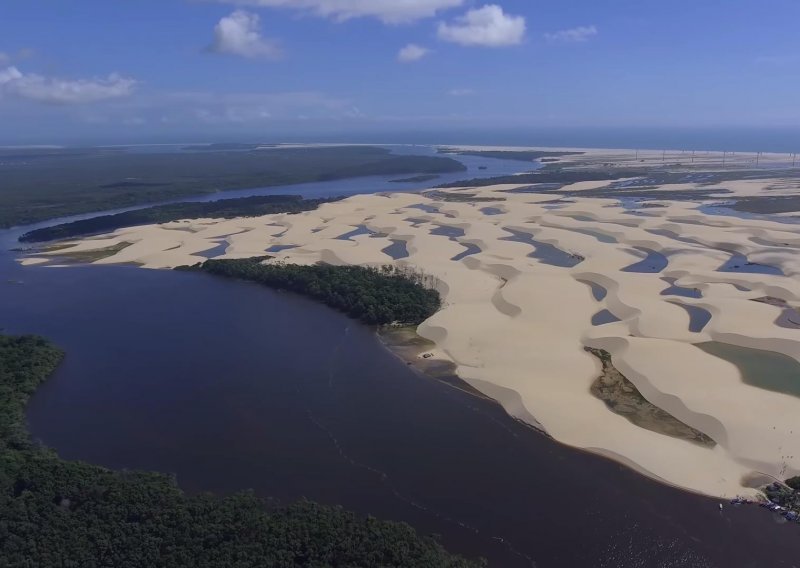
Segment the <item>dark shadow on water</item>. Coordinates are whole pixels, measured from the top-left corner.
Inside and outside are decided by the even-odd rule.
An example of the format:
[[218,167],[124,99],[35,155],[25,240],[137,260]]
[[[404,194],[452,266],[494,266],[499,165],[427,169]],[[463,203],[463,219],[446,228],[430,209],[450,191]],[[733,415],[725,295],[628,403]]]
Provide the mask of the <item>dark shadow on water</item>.
[[496,207],[485,207],[479,210],[485,215],[491,216],[495,215],[499,215],[505,212],[501,209]]
[[420,226],[429,222],[427,219],[415,218],[411,217],[413,218],[407,218],[403,220],[410,223],[412,227],[416,228]]
[[391,239],[392,244],[382,250],[382,252],[386,254],[395,260],[403,259],[408,257],[409,255],[407,248],[407,243],[403,240],[399,240]]
[[287,250],[293,249],[298,247],[298,245],[273,245],[265,250],[265,252],[270,253],[277,253],[282,251]]
[[226,241],[223,241],[212,248],[199,252],[193,254],[208,259],[212,259],[216,257],[224,255],[227,249],[230,245],[230,243]]
[[702,331],[710,321],[712,317],[711,313],[707,310],[698,306],[690,305],[675,301],[670,301],[671,304],[681,307],[688,313],[690,318],[689,331],[693,333],[698,333]]
[[641,247],[634,247],[640,252],[646,255],[642,260],[620,270],[624,272],[651,273],[658,273],[664,270],[668,265],[668,259],[662,254],[653,250]]
[[482,252],[482,249],[477,245],[470,243],[458,243],[465,247],[465,250],[451,258],[452,261],[458,261],[469,256],[477,254]]
[[569,228],[568,230],[579,233],[585,234],[594,237],[598,242],[609,244],[618,243],[618,241],[615,237],[606,234],[600,231],[589,229],[573,228]]
[[577,280],[580,282],[585,284],[590,287],[592,295],[597,302],[604,300],[608,293],[606,288],[597,283],[586,280]]
[[458,238],[465,236],[465,232],[463,229],[456,227],[440,225],[428,232],[432,235],[449,237],[450,240],[455,240]]
[[606,309],[604,309],[593,316],[590,323],[594,326],[599,326],[620,321],[620,318],[616,317],[613,313]]
[[568,268],[574,267],[585,259],[579,256],[568,253],[550,244],[538,241],[530,234],[523,231],[518,231],[507,228],[502,228],[512,236],[500,238],[500,240],[523,243],[528,244],[534,247],[534,251],[528,254],[528,257],[536,259],[545,264],[561,267]]
[[434,214],[440,213],[439,208],[436,206],[431,205],[422,203],[418,204],[409,205],[408,208],[415,208],[423,211],[427,213]]
[[746,256],[739,253],[733,253],[727,262],[722,265],[718,270],[719,272],[740,273],[752,273],[784,276],[784,273],[780,268],[773,266],[749,262]]
[[676,284],[677,279],[673,278],[663,278],[661,279],[671,285],[662,291],[660,295],[669,295],[685,297],[698,299],[703,297],[701,290],[694,288],[681,287]]
[[376,232],[371,230],[365,225],[358,225],[355,229],[349,232],[336,237],[337,240],[350,240],[354,237],[362,235],[369,235],[371,236],[376,234]]

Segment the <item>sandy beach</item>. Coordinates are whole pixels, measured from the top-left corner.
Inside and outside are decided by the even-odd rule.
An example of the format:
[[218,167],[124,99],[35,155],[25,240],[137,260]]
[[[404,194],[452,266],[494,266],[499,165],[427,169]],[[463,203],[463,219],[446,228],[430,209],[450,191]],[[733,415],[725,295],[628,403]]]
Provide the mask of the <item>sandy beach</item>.
[[[697,346],[714,342],[784,354],[800,369],[800,331],[785,314],[800,307],[800,240],[796,225],[775,220],[749,219],[702,213],[697,201],[665,199],[637,209],[614,198],[576,197],[574,193],[605,187],[609,181],[582,181],[553,192],[531,192],[520,184],[448,189],[427,195],[403,193],[355,196],[306,213],[226,220],[204,219],[122,229],[110,234],[75,241],[68,247],[24,258],[25,264],[59,262],[59,256],[105,249],[114,253],[94,263],[134,263],[150,269],[167,269],[215,258],[242,258],[267,255],[284,262],[407,266],[434,276],[445,307],[417,329],[419,335],[432,342],[433,359],[452,362],[459,377],[481,392],[499,401],[511,415],[539,426],[560,442],[606,455],[655,478],[686,489],[720,497],[753,496],[767,480],[800,474],[800,382],[794,394],[756,386],[736,365]],[[720,191],[720,198],[797,194],[797,183],[776,177],[711,183],[692,182],[660,186],[671,191]],[[593,386],[604,371],[603,363],[587,347],[606,353],[624,381],[617,386],[642,404],[634,408],[619,408],[593,394]],[[659,409],[709,444],[641,426]],[[584,162],[631,165],[631,152],[597,152],[570,159],[577,168]],[[641,152],[634,160],[668,160],[661,152]]]

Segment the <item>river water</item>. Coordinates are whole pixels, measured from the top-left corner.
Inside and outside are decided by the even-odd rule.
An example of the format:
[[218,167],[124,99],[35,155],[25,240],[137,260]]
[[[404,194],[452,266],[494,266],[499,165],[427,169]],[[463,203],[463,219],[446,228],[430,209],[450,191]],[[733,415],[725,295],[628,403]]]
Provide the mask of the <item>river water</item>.
[[[716,501],[669,488],[604,458],[565,447],[508,417],[497,405],[416,373],[383,348],[372,331],[325,307],[296,296],[202,274],[145,270],[132,267],[20,267],[9,250],[26,227],[0,233],[0,325],[5,333],[40,333],[66,349],[67,357],[53,377],[31,399],[28,416],[32,434],[68,459],[81,459],[115,468],[142,468],[174,473],[184,490],[228,493],[250,488],[279,504],[303,497],[388,519],[407,521],[423,533],[436,533],[450,550],[472,557],[487,556],[491,566],[588,567],[755,567],[796,565],[800,549],[800,526],[783,524],[761,508],[727,506],[720,512]],[[328,189],[334,195],[348,182],[330,182]]]

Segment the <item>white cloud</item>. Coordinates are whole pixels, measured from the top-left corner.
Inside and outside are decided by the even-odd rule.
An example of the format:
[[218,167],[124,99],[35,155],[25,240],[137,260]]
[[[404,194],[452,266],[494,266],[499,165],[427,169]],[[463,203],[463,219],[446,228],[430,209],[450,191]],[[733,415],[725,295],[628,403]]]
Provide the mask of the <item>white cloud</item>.
[[214,41],[210,49],[217,53],[237,55],[250,58],[277,58],[281,56],[281,49],[276,43],[263,37],[260,30],[260,17],[256,14],[241,10],[236,10],[228,16],[222,18],[214,28]]
[[574,28],[545,34],[545,39],[550,42],[557,43],[580,43],[585,42],[598,34],[596,26],[592,25],[590,26],[581,26]]
[[442,10],[461,6],[465,0],[216,0],[225,3],[246,6],[252,6],[286,8],[308,11],[323,17],[328,17],[341,21],[362,17],[374,17],[384,22],[393,24],[413,22],[420,19],[432,17]]
[[526,28],[525,17],[506,15],[499,5],[485,5],[480,8],[471,10],[451,23],[440,22],[438,29],[438,37],[443,40],[466,46],[477,46],[500,47],[520,44],[524,39]]
[[136,83],[133,79],[124,77],[116,73],[104,78],[69,80],[47,77],[36,74],[25,74],[12,66],[0,71],[0,95],[5,94],[39,102],[59,104],[73,104],[88,103],[124,97],[131,94]]
[[421,59],[427,55],[430,51],[429,49],[412,43],[407,45],[400,50],[397,57],[398,61],[405,63],[416,61]]
[[470,96],[475,94],[475,90],[468,88],[459,88],[450,90],[448,94],[451,96],[460,97]]
[[11,60],[11,56],[4,52],[0,52],[0,65],[7,65]]

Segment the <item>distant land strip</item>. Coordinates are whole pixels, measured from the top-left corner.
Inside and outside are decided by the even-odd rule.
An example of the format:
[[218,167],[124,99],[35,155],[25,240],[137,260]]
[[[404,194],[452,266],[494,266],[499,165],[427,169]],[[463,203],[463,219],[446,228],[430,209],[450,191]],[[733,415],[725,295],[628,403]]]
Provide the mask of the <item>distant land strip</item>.
[[392,154],[388,149],[374,146],[250,148],[226,145],[214,145],[176,152],[150,153],[103,148],[26,150],[0,149],[0,229],[68,216],[182,200],[190,196],[212,194],[225,191],[340,180],[368,176],[413,176],[460,172],[468,169],[459,161],[451,157]]
[[208,202],[186,202],[161,205],[109,215],[104,215],[29,231],[19,237],[19,242],[42,242],[110,232],[123,228],[149,224],[165,223],[179,220],[205,218],[228,219],[240,217],[253,217],[281,213],[297,213],[315,209],[324,203],[334,201],[341,198],[315,199],[304,199],[300,196],[286,195],[269,195],[230,199]]
[[440,148],[437,153],[444,154],[453,154],[467,156],[471,156],[529,162],[539,159],[546,158],[557,158],[567,156],[581,155],[585,152],[575,151],[549,151],[527,150],[463,150],[448,148]]

